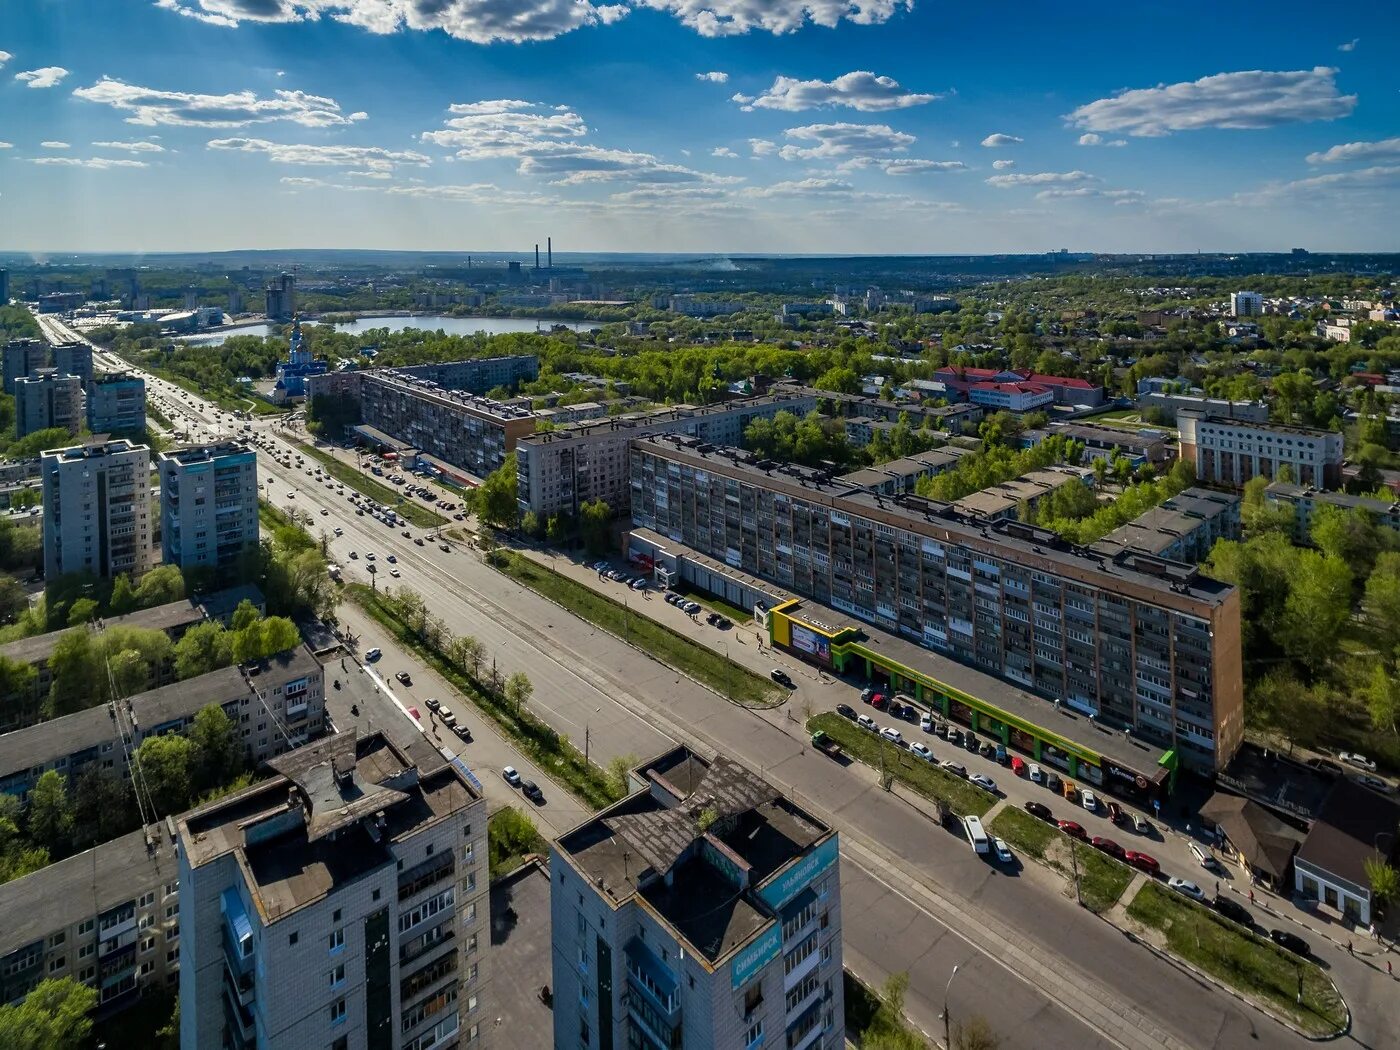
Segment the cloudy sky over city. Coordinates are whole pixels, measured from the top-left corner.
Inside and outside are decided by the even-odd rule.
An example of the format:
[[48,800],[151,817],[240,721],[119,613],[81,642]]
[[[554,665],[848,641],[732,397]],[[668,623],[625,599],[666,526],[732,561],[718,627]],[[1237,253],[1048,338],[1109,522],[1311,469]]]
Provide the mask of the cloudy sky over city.
[[556,248],[582,251],[898,253],[1041,251],[1395,250],[1400,186],[1400,78],[1385,27],[1394,11],[1379,3],[1351,4],[1342,20],[1317,3],[1152,3],[940,5],[920,0],[21,0],[0,21],[0,250],[58,251],[318,247],[514,250],[553,236]]

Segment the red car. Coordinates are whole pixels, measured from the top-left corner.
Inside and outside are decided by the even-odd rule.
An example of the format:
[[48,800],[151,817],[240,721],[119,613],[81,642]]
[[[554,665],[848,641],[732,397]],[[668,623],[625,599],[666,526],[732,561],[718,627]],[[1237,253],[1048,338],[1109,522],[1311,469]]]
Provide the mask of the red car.
[[890,699],[883,694],[876,693],[871,699],[871,706],[878,710],[884,710]]
[[1125,851],[1123,858],[1129,865],[1153,876],[1160,874],[1160,865],[1156,859],[1144,853],[1133,851]]
[[1113,840],[1104,837],[1094,836],[1090,843],[1092,847],[1099,850],[1104,853],[1119,859],[1124,859],[1126,853],[1121,846]]
[[1088,836],[1082,826],[1075,822],[1066,820],[1062,820],[1057,822],[1058,829],[1072,837],[1081,840],[1087,840]]
[[1124,821],[1124,814],[1118,803],[1110,801],[1107,805],[1109,818],[1114,825],[1122,825]]

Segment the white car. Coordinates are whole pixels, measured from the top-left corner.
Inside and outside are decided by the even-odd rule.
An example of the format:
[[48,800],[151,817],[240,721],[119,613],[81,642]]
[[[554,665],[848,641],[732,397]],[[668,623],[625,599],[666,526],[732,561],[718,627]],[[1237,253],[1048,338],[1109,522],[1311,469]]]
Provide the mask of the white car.
[[926,745],[921,742],[915,742],[910,745],[910,750],[913,755],[930,763],[936,761],[933,752]]
[[1098,807],[1098,803],[1096,798],[1092,791],[1086,790],[1082,792],[1082,804],[1085,809],[1091,812],[1096,812]]
[[1000,838],[993,838],[993,846],[996,858],[1000,862],[1006,864],[1011,864],[1014,860],[1013,854],[1004,840]]
[[995,781],[983,774],[975,773],[969,776],[970,782],[992,793],[997,793],[997,787]]
[[502,770],[503,779],[509,784],[514,787],[519,787],[522,781],[519,773],[513,766],[507,765]]
[[1375,762],[1363,754],[1350,752],[1340,752],[1337,757],[1340,761],[1368,771],[1374,773],[1377,767]]
[[1044,783],[1044,773],[1039,765],[1033,763],[1029,765],[1028,774],[1030,782],[1039,784]]
[[401,572],[396,568],[391,568],[390,573],[391,577],[397,578],[401,578]]
[[964,766],[958,763],[949,760],[940,763],[941,768],[952,774],[963,778],[967,778],[967,772]]
[[885,727],[880,730],[880,735],[884,738],[894,743],[900,743],[902,740],[902,736],[899,730],[889,727]]
[[857,724],[862,728],[872,732],[878,731],[878,726],[874,719],[870,716],[865,714],[860,714],[857,718]]
[[343,529],[338,526],[334,528],[334,534],[338,537],[343,535]]
[[920,719],[920,730],[926,733],[933,733],[933,721],[930,714],[924,713]]
[[1199,886],[1187,880],[1177,877],[1173,877],[1168,880],[1168,887],[1196,901],[1205,901],[1205,894]]

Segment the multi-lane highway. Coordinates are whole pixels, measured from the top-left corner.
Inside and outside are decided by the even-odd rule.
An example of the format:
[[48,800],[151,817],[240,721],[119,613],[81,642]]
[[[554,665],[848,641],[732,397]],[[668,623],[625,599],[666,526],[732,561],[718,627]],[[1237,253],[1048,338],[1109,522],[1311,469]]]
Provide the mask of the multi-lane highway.
[[[415,545],[421,529],[387,526],[355,512],[348,488],[315,483],[315,465],[296,466],[295,452],[267,421],[254,421],[261,476],[274,505],[307,513],[328,535],[332,558],[352,577],[368,582],[366,553],[376,554],[378,585],[410,586],[453,633],[478,636],[505,674],[524,669],[535,684],[534,711],[579,744],[586,736],[595,759],[654,753],[671,739],[726,753],[753,766],[838,828],[843,840],[844,937],[849,960],[871,977],[902,970],[911,973],[910,1014],[921,1027],[935,1031],[948,973],[961,966],[949,1000],[954,1018],[980,1013],[990,1018],[1008,1047],[1293,1047],[1306,1041],[1206,982],[1153,956],[1040,880],[997,870],[856,768],[844,769],[811,751],[790,712],[757,713],[739,708],[502,577],[460,543]],[[198,440],[233,435],[245,424],[180,389],[148,376],[149,390],[167,416],[187,421]],[[415,684],[402,700],[406,705],[447,690],[385,644],[385,684],[398,669],[410,670]],[[800,677],[799,698],[820,709],[855,698],[849,687]],[[1347,971],[1344,991],[1370,1002],[1394,996],[1370,974]],[[1392,1017],[1367,1015],[1354,1034],[1385,1046]],[[494,757],[473,766],[487,782],[510,747],[495,740],[477,749]],[[540,810],[544,823],[558,831],[574,813]],[[480,740],[491,737],[472,711],[465,712]],[[103,354],[98,367],[127,367]],[[396,716],[386,697],[381,717]],[[462,749],[471,764],[476,744]]]

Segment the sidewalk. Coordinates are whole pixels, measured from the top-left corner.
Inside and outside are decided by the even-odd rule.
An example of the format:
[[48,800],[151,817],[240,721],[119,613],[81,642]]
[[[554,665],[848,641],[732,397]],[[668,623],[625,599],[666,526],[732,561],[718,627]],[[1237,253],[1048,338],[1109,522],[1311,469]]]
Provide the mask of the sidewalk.
[[1232,881],[1227,888],[1251,906],[1273,917],[1293,924],[1332,943],[1344,951],[1351,945],[1350,955],[1360,959],[1382,958],[1380,966],[1384,967],[1384,957],[1394,955],[1400,959],[1396,951],[1395,930],[1382,930],[1378,925],[1374,937],[1368,929],[1357,926],[1339,917],[1335,921],[1329,915],[1316,913],[1316,902],[1285,898],[1262,886],[1239,886]]

